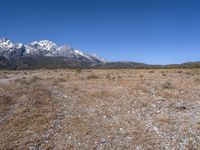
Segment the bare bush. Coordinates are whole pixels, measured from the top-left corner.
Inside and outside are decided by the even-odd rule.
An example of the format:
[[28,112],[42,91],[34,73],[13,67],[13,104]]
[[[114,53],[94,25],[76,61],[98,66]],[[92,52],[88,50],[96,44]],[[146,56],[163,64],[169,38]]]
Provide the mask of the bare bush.
[[98,75],[92,74],[88,76],[87,79],[98,79],[100,77],[96,76]]
[[1,95],[0,98],[0,104],[3,105],[10,105],[14,103],[13,99],[9,96],[5,95]]
[[155,71],[151,70],[150,69],[149,73],[155,73]]
[[162,85],[163,89],[172,89],[173,87],[172,83],[170,82],[166,82]]

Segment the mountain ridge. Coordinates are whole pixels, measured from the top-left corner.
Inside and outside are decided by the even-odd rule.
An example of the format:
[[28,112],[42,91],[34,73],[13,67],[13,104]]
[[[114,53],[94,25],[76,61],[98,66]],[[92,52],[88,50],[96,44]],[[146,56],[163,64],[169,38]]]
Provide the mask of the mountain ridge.
[[80,50],[67,46],[59,46],[53,42],[48,40],[35,41],[31,43],[26,44],[18,43],[15,44],[8,39],[3,37],[4,38],[0,38],[0,55],[1,57],[5,57],[7,59],[22,57],[49,57],[47,56],[56,57],[65,57],[70,58],[76,60],[89,61],[92,63],[100,63],[105,62],[105,60],[95,54],[90,54],[83,52]]
[[200,62],[187,62],[180,64],[158,65],[152,65],[143,63],[126,61],[111,62],[107,62],[102,58],[98,56],[85,53],[84,52],[66,45],[62,46],[57,46],[54,42],[47,40],[35,41],[31,43],[27,44],[18,43],[14,44],[9,40],[5,38],[0,38],[0,69],[40,69],[47,68],[45,69],[67,68],[71,68],[94,69],[154,69],[183,68],[200,68]]

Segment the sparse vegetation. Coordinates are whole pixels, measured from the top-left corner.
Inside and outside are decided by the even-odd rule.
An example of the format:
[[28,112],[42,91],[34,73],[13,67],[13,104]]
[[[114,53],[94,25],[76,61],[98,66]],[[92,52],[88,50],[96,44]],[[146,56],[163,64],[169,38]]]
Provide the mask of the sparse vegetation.
[[[199,83],[199,70],[186,69],[174,70],[158,70],[154,69],[152,74],[151,70],[140,69],[136,70],[125,69],[111,70],[82,70],[80,74],[75,70],[60,70],[47,70],[5,71],[7,72],[0,71],[0,149],[101,149],[188,149],[186,148],[198,149],[200,146],[198,138],[200,126],[199,116],[200,98],[199,92],[200,88]],[[194,75],[187,75],[189,71]]]
[[107,73],[106,76],[107,79],[111,79],[112,78],[110,73]]
[[80,69],[76,69],[77,74],[78,73],[81,73],[83,71]]
[[1,95],[0,98],[0,105],[3,105],[4,108],[4,105],[12,105],[14,101],[13,100],[10,96],[5,95]]
[[172,89],[173,87],[171,83],[172,82],[165,82],[163,85],[163,89]]
[[86,78],[89,79],[98,79],[99,77],[93,73],[93,74],[90,75]]
[[149,73],[155,73],[155,71],[151,70],[150,69]]
[[199,76],[194,78],[194,82],[200,84],[200,77]]

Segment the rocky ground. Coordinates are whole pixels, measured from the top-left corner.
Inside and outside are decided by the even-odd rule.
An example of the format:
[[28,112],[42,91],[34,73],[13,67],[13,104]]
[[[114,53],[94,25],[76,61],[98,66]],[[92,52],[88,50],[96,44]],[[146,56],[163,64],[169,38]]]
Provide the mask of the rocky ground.
[[200,70],[195,69],[148,70],[69,70],[64,70],[7,71],[0,71],[0,149],[28,149],[32,150],[49,149],[95,149],[99,150],[103,149],[114,150],[120,149],[153,150],[196,150],[200,149]]

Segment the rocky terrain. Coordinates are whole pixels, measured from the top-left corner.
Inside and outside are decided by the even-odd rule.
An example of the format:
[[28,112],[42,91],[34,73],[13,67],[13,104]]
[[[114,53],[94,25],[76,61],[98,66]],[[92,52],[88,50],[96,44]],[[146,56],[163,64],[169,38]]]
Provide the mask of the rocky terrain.
[[198,69],[188,69],[132,70],[82,70],[58,69],[56,70],[43,70],[5,71],[0,71],[0,149],[28,149],[32,150],[41,149],[95,149],[99,150],[104,149],[114,150],[119,149],[153,150],[157,149],[162,150],[198,150],[200,146],[200,70]]

